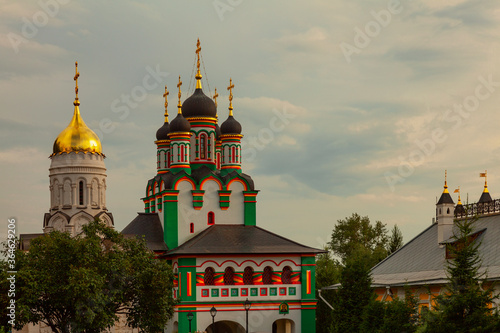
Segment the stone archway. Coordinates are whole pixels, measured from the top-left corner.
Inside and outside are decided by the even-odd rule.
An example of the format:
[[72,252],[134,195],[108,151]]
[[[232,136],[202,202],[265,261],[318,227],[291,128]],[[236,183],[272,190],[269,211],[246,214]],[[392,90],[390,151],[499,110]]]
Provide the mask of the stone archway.
[[[245,333],[245,330],[243,326],[238,323],[231,321],[219,321],[207,327],[206,332],[209,333]],[[215,325],[215,330],[214,328]]]
[[292,320],[288,319],[279,319],[274,322],[272,328],[272,332],[275,333],[295,333],[295,324]]

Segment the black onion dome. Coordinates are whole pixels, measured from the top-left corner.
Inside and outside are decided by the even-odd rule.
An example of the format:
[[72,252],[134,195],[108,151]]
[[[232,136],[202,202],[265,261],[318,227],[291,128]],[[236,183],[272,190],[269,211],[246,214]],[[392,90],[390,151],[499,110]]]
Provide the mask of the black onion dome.
[[220,140],[221,132],[221,130],[218,124],[216,122],[215,126],[215,130],[216,138],[217,141]]
[[170,131],[170,127],[168,122],[164,122],[163,126],[158,129],[156,133],[156,137],[158,141],[163,140],[168,140],[168,134]]
[[175,119],[171,121],[170,128],[170,133],[177,132],[189,132],[191,128],[191,126],[188,120],[180,113],[178,113]]
[[242,130],[241,124],[231,115],[222,123],[220,130],[221,130],[221,134],[241,134]]
[[211,117],[215,118],[217,113],[214,101],[203,93],[202,89],[196,89],[194,93],[190,97],[186,99],[182,105],[182,111],[183,115],[187,118],[194,117]]

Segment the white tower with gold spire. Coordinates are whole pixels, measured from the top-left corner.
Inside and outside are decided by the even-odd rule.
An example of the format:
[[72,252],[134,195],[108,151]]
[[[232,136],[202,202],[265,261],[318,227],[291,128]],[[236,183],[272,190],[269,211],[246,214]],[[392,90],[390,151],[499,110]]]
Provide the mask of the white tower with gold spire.
[[107,212],[105,195],[106,187],[106,171],[101,143],[98,137],[85,123],[81,117],[79,107],[80,103],[78,97],[78,82],[79,74],[77,64],[75,62],[75,90],[74,113],[71,122],[57,137],[53,146],[53,152],[50,156],[51,164],[49,171],[50,187],[50,211],[44,215],[43,229],[45,233],[55,230],[66,231],[73,235],[78,234],[82,226],[98,217],[109,226],[113,226],[113,215]]

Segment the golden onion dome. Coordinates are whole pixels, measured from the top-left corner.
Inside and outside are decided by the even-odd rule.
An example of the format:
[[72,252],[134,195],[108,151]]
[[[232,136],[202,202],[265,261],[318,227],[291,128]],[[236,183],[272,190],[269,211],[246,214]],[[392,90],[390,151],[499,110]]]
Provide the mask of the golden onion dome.
[[85,123],[80,114],[79,105],[76,100],[73,117],[69,125],[59,134],[54,143],[53,148],[53,155],[60,153],[81,152],[86,152],[102,154],[102,148],[101,143],[98,137]]
[[79,109],[80,103],[78,97],[78,79],[80,75],[78,71],[78,63],[75,61],[75,74],[74,78],[75,82],[75,91],[74,112],[73,117],[69,125],[59,134],[54,143],[53,148],[53,153],[51,156],[58,154],[74,152],[78,153],[79,152],[98,154],[102,155],[102,148],[101,143],[98,137],[85,123],[81,117]]

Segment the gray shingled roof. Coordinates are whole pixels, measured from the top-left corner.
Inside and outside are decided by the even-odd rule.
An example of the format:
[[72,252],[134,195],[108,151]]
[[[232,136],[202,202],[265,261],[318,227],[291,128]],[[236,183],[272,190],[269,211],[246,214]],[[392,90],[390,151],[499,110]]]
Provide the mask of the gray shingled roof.
[[126,236],[137,236],[145,238],[147,247],[151,250],[156,252],[163,251],[167,251],[168,248],[164,241],[163,230],[159,217],[157,213],[138,213],[138,216],[133,220],[122,230],[122,234]]
[[[447,276],[445,270],[446,261],[445,256],[445,247],[438,244],[437,227],[437,222],[429,227],[390,256],[381,262],[372,269],[373,282],[374,286],[385,285],[398,286],[396,285],[435,284],[446,283]],[[500,279],[500,215],[480,217],[475,225],[475,231],[486,229],[478,239],[481,243],[479,249],[482,259],[482,271],[487,270],[488,279]]]
[[213,225],[178,247],[167,252],[166,256],[173,256],[191,254],[292,254],[313,254],[325,252],[323,250],[317,249],[300,244],[256,226],[234,225]]

